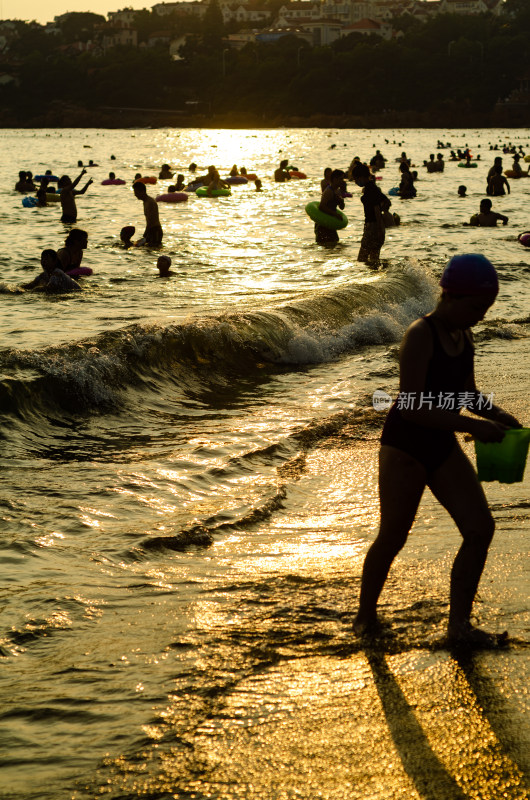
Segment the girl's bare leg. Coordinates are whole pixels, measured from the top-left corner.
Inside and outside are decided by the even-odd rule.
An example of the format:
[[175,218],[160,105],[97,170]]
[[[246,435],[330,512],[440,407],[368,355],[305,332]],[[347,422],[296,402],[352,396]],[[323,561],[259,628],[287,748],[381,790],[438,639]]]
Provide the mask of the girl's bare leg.
[[376,606],[393,560],[405,543],[414,520],[426,483],[426,472],[423,466],[411,456],[396,448],[384,445],[380,448],[379,461],[379,488],[381,519],[378,536],[369,549],[365,559],[362,578],[359,609],[354,622],[354,628],[359,635],[366,632],[377,623]]
[[493,536],[495,526],[483,490],[472,465],[458,445],[449,457],[430,479],[429,486],[434,495],[449,513],[455,522],[463,538],[462,544],[454,561],[451,574],[450,611],[448,630],[449,637],[458,641],[467,641],[471,644],[493,645],[500,638],[472,627],[470,621],[472,606],[487,557],[488,548]]

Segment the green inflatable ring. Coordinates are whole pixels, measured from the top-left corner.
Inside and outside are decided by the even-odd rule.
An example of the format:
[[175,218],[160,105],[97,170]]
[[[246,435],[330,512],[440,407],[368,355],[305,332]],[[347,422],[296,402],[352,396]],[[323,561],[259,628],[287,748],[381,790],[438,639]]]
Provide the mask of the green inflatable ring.
[[215,197],[222,196],[231,196],[231,190],[223,188],[217,189],[212,190],[211,195],[209,195],[207,187],[199,187],[195,192],[198,197],[207,197],[211,196]]
[[458,167],[463,168],[475,168],[478,166],[477,163],[463,163],[461,162],[457,164]]
[[345,228],[348,223],[348,218],[340,209],[336,209],[341,218],[339,219],[320,210],[319,205],[320,205],[319,201],[314,201],[307,204],[305,208],[306,212],[312,220],[322,226],[332,230],[339,230]]

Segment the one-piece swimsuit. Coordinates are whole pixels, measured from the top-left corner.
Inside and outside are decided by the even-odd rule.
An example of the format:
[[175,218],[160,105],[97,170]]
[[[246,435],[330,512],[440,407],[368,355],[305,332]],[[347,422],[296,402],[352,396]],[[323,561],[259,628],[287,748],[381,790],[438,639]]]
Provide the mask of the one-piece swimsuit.
[[[390,408],[381,437],[381,444],[397,448],[411,455],[425,467],[428,477],[443,464],[457,444],[454,432],[423,426],[409,420],[404,419],[400,411],[398,398]],[[464,333],[464,347],[460,354],[453,356],[449,355],[442,346],[435,323],[429,315],[423,318],[431,330],[433,346],[433,352],[428,365],[423,396],[431,395],[434,397],[433,406],[443,408],[440,398],[451,398],[454,402],[454,408],[450,409],[456,413],[460,411],[458,404],[460,394],[466,391],[467,383],[473,371],[474,348],[467,333]]]

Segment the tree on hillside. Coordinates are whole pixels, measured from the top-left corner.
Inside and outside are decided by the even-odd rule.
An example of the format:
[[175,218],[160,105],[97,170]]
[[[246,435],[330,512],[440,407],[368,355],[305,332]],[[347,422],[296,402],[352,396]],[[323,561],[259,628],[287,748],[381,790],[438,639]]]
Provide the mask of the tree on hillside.
[[210,0],[203,19],[203,41],[206,46],[213,49],[220,49],[222,46],[222,38],[224,34],[224,26],[222,14],[218,0]]
[[98,25],[105,24],[106,20],[104,16],[90,12],[73,12],[60,24],[61,32],[66,42],[81,41],[86,41],[93,36],[94,27]]

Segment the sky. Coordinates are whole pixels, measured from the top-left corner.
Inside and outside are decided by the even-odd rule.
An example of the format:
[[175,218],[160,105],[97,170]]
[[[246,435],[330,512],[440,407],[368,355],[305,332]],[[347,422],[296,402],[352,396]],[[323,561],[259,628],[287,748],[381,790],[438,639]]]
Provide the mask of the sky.
[[109,11],[115,11],[129,6],[135,9],[150,8],[159,0],[110,0],[0,0],[0,19],[16,19],[30,21],[35,20],[40,23],[52,22],[54,17],[70,11],[80,12],[88,11],[106,16]]

